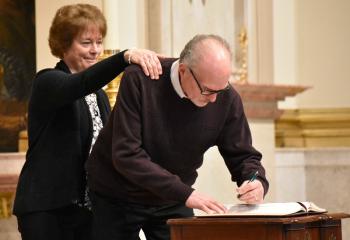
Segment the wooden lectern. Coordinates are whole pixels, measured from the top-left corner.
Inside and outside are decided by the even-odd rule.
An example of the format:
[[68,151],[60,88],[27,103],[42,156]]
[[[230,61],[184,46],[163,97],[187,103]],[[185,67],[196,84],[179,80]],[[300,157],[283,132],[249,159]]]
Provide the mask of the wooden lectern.
[[340,213],[330,213],[328,214],[320,214],[299,216],[279,217],[198,217],[178,219],[172,219],[168,220],[171,230],[171,240],[342,240],[341,223],[341,218],[350,218],[350,214]]

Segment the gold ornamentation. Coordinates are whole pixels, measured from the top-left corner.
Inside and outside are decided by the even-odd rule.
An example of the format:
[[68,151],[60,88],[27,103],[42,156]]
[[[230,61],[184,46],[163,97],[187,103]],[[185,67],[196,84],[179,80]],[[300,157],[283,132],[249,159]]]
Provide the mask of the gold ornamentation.
[[16,174],[0,174],[0,218],[7,218],[11,216],[12,212],[13,203],[16,189],[16,187],[18,180],[18,175]]
[[[109,83],[107,85],[104,89],[108,97],[112,109],[116,102],[116,98],[118,93],[119,87],[123,72],[120,74],[114,79]],[[116,50],[106,49],[100,57],[100,60],[102,60],[111,56],[119,52],[119,50]]]
[[299,147],[303,148],[320,147],[350,147],[350,108],[322,108],[320,109],[288,109],[284,110],[280,118],[275,121],[275,129],[276,147]]
[[2,193],[1,191],[0,196],[0,206],[1,204],[0,211],[0,218],[8,218],[10,217],[12,213],[11,208],[12,210],[12,205],[14,194],[13,192],[6,192]]
[[248,81],[247,57],[248,43],[248,38],[246,28],[243,26],[238,36],[239,47],[240,47],[237,51],[236,57],[236,61],[238,65],[238,69],[236,73],[234,74],[236,82],[241,83],[247,83]]

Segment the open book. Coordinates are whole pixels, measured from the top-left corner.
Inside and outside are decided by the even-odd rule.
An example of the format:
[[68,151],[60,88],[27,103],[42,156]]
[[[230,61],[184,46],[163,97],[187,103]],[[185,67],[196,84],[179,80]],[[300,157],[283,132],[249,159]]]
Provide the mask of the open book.
[[327,212],[327,210],[319,207],[315,204],[311,202],[286,202],[282,203],[273,203],[251,204],[236,204],[226,205],[228,212],[223,214],[213,214],[199,213],[196,215],[202,217],[219,216],[287,216],[308,214],[323,213]]

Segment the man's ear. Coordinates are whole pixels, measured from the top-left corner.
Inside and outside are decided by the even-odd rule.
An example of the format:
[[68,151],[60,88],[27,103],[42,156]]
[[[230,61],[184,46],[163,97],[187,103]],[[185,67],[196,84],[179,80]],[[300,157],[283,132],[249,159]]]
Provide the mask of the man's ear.
[[180,63],[179,66],[178,70],[179,72],[180,77],[182,77],[185,72],[187,67],[184,63]]

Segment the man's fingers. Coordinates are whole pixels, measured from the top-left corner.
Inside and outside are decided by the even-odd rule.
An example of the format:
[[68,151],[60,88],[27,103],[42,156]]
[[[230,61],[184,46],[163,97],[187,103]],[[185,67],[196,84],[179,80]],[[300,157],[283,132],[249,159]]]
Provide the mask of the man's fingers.
[[[240,188],[242,194],[239,197],[240,200],[245,202],[249,204],[255,204],[260,203],[263,201],[264,195],[264,190],[260,181],[252,181],[254,182],[249,182],[245,188],[246,189],[241,190]],[[243,193],[242,193],[244,190],[248,190]]]
[[221,213],[220,214],[227,212],[227,210],[225,206],[216,202],[216,203],[213,204],[212,209],[213,210],[217,213]]
[[204,206],[203,204],[203,209],[200,210],[202,210],[209,214],[217,213],[220,214],[227,212],[227,210],[225,206],[215,201],[207,201],[209,202],[205,202]]
[[192,192],[192,193],[186,201],[186,206],[191,208],[195,208],[203,211],[209,214],[214,213],[223,213],[227,211],[226,207],[213,199],[195,191]]

